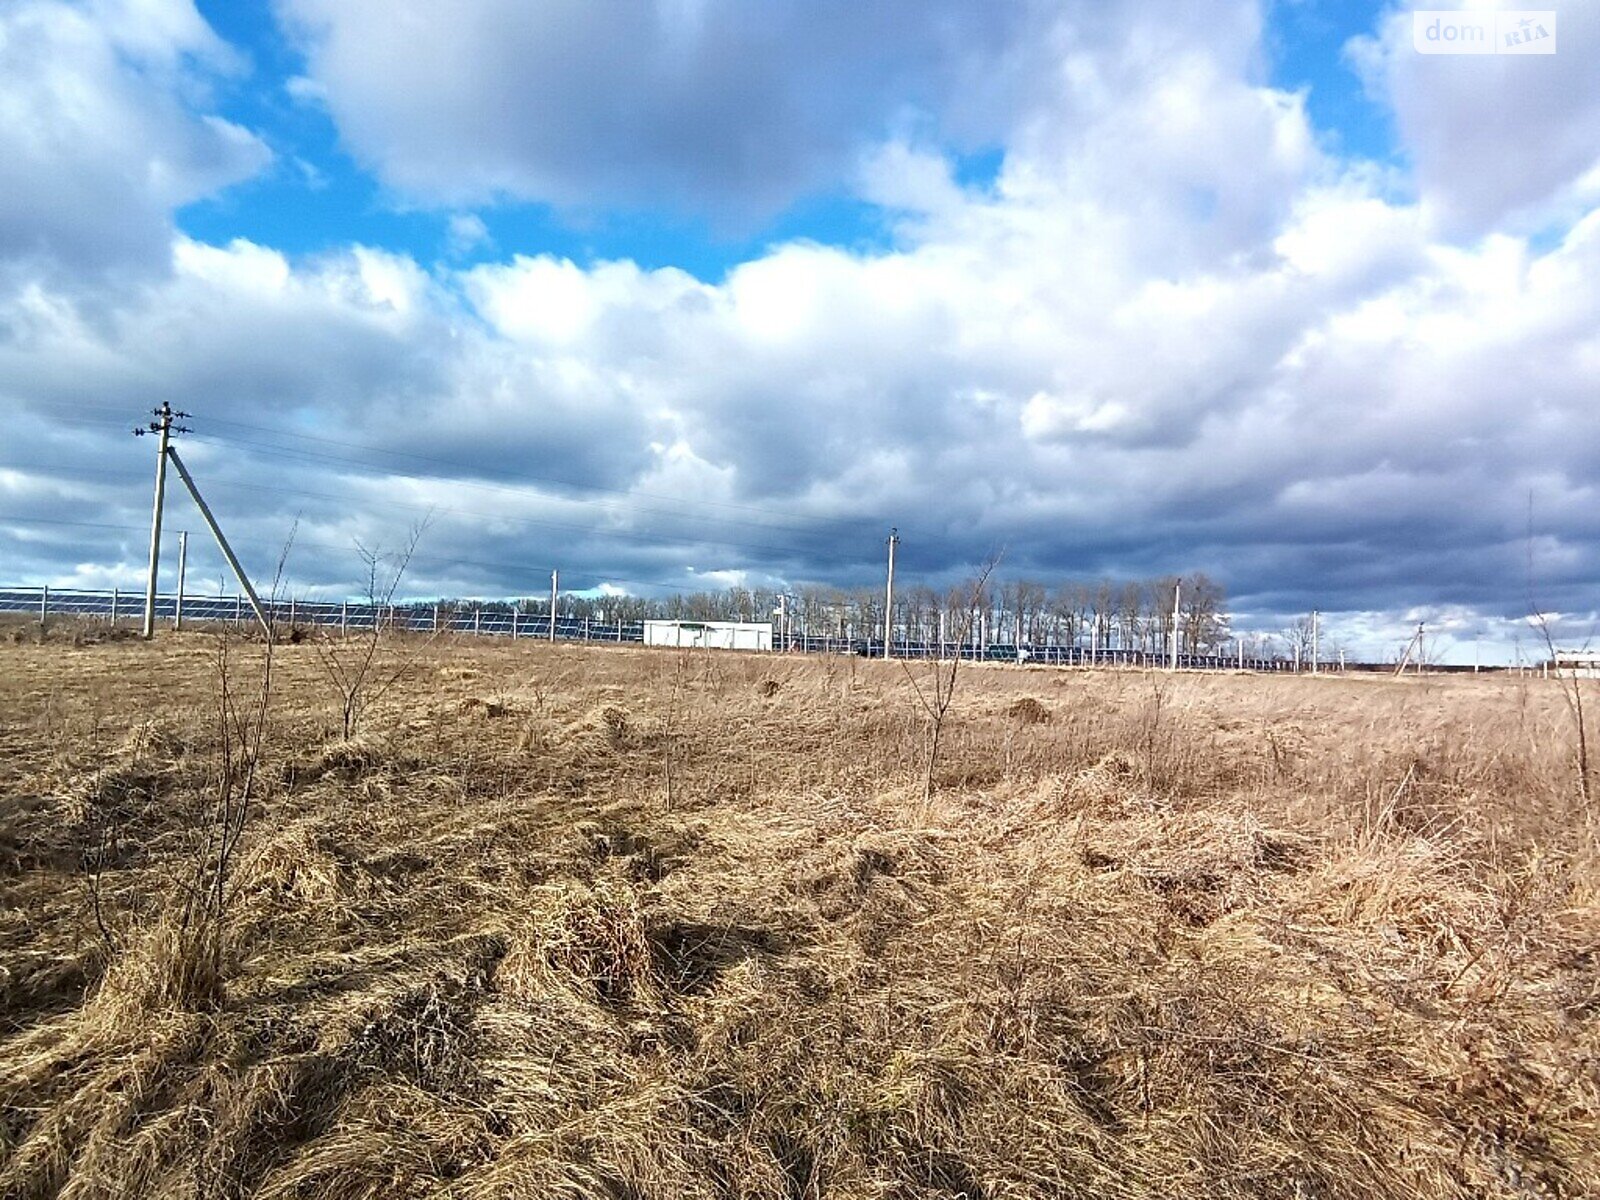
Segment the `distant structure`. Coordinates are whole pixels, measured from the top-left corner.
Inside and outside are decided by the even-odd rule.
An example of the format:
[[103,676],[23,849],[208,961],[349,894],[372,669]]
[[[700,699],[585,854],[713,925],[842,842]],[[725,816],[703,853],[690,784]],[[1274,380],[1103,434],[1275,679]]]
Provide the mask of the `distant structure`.
[[771,623],[759,623],[671,620],[645,620],[644,624],[644,643],[649,646],[658,646],[767,651],[773,649],[773,627]]
[[1557,675],[1579,678],[1600,678],[1600,651],[1568,651],[1556,650],[1551,665]]

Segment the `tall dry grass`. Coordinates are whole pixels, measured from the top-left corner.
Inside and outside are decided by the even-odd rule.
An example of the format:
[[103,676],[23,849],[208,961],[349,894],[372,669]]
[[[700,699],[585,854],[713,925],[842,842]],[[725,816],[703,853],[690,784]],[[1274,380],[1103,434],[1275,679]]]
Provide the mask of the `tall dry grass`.
[[[266,787],[239,854],[236,897],[215,945],[195,946],[173,924],[175,889],[214,779],[217,745],[198,707],[213,686],[204,634],[155,644],[0,646],[0,1195],[22,1197],[1583,1196],[1600,1190],[1600,868],[1575,786],[1562,697],[1535,679],[1269,679],[980,668],[963,674],[926,803],[926,720],[900,667],[876,663],[471,643],[434,647],[349,741],[309,648],[280,647]],[[208,991],[187,975],[200,963],[220,964]]]

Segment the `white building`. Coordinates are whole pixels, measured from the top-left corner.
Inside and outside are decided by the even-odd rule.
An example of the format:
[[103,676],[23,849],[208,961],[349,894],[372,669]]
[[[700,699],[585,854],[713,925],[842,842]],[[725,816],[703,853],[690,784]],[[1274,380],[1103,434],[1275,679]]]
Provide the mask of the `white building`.
[[1556,650],[1554,658],[1554,665],[1556,674],[1579,678],[1600,678],[1600,652],[1588,651],[1566,651]]
[[658,646],[770,651],[773,647],[772,623],[710,622],[679,620],[646,620],[644,624],[644,641],[646,645]]

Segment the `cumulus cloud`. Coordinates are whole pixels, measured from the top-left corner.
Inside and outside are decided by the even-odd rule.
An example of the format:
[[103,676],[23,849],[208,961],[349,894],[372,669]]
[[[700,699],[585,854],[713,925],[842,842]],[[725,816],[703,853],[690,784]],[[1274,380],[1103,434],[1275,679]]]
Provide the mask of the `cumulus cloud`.
[[837,185],[861,151],[907,127],[927,129],[959,144],[991,144],[1005,135],[1020,99],[1052,75],[1047,47],[1057,39],[1053,4],[973,5],[957,0],[902,0],[864,5],[842,0],[776,0],[756,6],[723,0],[636,0],[616,5],[526,4],[516,0],[467,0],[446,6],[386,0],[280,0],[279,10],[307,52],[309,79],[355,152],[400,192],[446,205],[507,196],[579,208],[673,204],[724,221],[744,222],[770,216],[800,194]]
[[1403,143],[1413,165],[1415,186],[1427,213],[1443,235],[1454,238],[1476,238],[1510,218],[1525,228],[1576,215],[1600,201],[1600,91],[1594,84],[1600,53],[1600,7],[1582,0],[1550,0],[1556,6],[1559,52],[1553,55],[1424,55],[1414,52],[1411,5],[1387,14],[1376,33],[1353,40],[1348,52],[1372,92],[1393,109]]
[[507,195],[581,206],[670,202],[737,218],[768,215],[805,190],[831,186],[854,154],[903,122],[931,121],[956,138],[977,141],[997,135],[1010,98],[1028,77],[1018,61],[1024,30],[1044,25],[1032,6],[976,7],[959,3],[773,3],[754,8],[721,0],[624,4],[603,9],[580,5],[528,6],[509,0],[476,0],[449,10],[411,4],[396,22],[393,5],[286,0],[282,7],[305,37],[312,68],[345,135],[398,188],[424,196]]
[[58,263],[76,271],[164,261],[174,208],[256,173],[271,157],[263,143],[246,129],[203,111],[203,80],[209,72],[238,69],[237,57],[216,37],[188,0],[110,0],[78,4],[52,0],[17,0],[0,11],[0,262],[34,264],[36,270]]

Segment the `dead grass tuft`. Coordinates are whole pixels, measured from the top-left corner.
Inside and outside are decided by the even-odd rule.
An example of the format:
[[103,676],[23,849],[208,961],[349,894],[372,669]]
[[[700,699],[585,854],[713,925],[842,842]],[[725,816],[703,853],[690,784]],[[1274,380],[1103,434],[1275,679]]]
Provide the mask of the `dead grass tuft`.
[[1040,701],[1033,697],[1022,697],[1011,704],[1007,710],[1007,716],[1020,725],[1037,725],[1049,722],[1051,718],[1050,710]]
[[573,983],[609,1004],[626,1004],[643,993],[651,981],[653,961],[636,894],[626,882],[601,878],[589,889],[566,887],[550,892],[534,910],[535,922],[521,947],[514,947],[497,978],[503,979],[513,995],[528,998],[561,983]]
[[187,928],[165,918],[150,928],[112,962],[90,1003],[91,1019],[124,1028],[134,1028],[150,1016],[173,1012],[200,1012],[216,1010],[223,1000],[225,979],[222,967],[223,951],[215,925],[198,923]]

